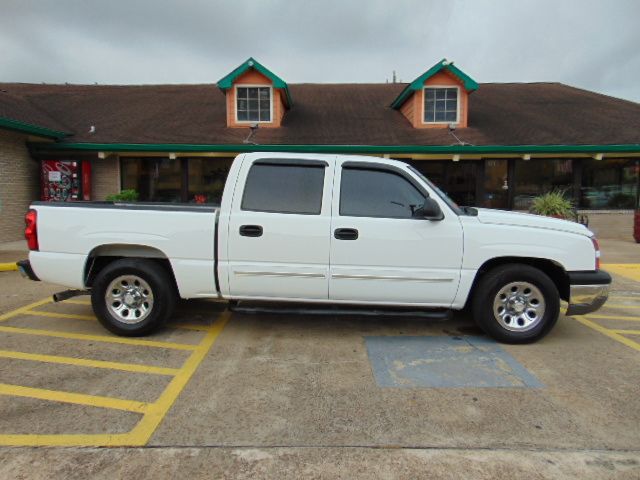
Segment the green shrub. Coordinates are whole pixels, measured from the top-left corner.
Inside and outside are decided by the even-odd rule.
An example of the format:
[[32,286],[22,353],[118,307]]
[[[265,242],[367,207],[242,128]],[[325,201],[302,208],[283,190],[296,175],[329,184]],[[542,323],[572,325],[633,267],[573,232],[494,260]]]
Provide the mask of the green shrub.
[[120,193],[108,195],[106,198],[107,201],[118,202],[134,202],[138,200],[139,194],[136,190],[130,189],[128,190],[122,190]]
[[573,218],[573,207],[572,202],[565,197],[565,191],[557,190],[539,196],[534,199],[531,206],[531,212],[540,215],[561,217],[564,218]]

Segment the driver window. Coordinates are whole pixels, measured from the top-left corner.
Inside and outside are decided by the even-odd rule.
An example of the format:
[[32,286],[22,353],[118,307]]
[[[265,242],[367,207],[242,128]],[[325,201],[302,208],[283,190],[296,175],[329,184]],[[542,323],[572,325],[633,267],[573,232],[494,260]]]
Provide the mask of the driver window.
[[342,169],[340,196],[340,206],[339,210],[341,216],[355,216],[393,218],[412,218],[414,211],[424,203],[425,197],[422,193],[400,174],[389,171],[371,169],[347,168]]

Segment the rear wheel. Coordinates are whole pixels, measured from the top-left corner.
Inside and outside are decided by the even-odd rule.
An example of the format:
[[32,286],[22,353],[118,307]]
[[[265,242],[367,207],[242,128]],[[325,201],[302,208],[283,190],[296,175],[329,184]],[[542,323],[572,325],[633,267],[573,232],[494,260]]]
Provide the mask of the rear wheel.
[[485,332],[497,340],[506,343],[530,343],[544,337],[552,328],[558,320],[560,307],[560,299],[556,284],[543,272],[529,265],[510,264],[497,267],[484,275],[481,279],[474,293],[472,308],[475,321]]
[[162,325],[172,313],[176,302],[176,293],[172,282],[167,272],[155,261],[144,259],[121,259],[109,264],[97,275],[92,288],[92,306],[97,317],[104,327],[112,332],[122,336],[138,336],[148,334]]

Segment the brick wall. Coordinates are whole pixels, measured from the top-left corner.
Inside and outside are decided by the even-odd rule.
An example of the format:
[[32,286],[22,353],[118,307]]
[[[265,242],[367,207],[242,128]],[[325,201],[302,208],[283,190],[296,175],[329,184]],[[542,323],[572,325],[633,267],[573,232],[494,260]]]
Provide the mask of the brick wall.
[[9,242],[23,239],[24,221],[24,216],[31,201],[39,199],[39,172],[38,163],[31,159],[25,144],[26,136],[18,133],[0,130],[0,242]]
[[120,177],[119,160],[117,156],[113,155],[103,159],[97,159],[92,162],[92,173],[91,177],[92,187],[92,195],[91,200],[104,200],[107,195],[120,192]]

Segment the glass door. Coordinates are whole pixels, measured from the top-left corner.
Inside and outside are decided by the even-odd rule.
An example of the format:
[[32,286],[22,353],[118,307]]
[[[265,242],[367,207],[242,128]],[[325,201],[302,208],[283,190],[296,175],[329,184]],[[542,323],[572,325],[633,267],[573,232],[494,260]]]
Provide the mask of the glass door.
[[485,208],[508,209],[508,193],[509,189],[508,180],[508,159],[487,159],[485,163],[484,188],[484,197],[481,203]]

